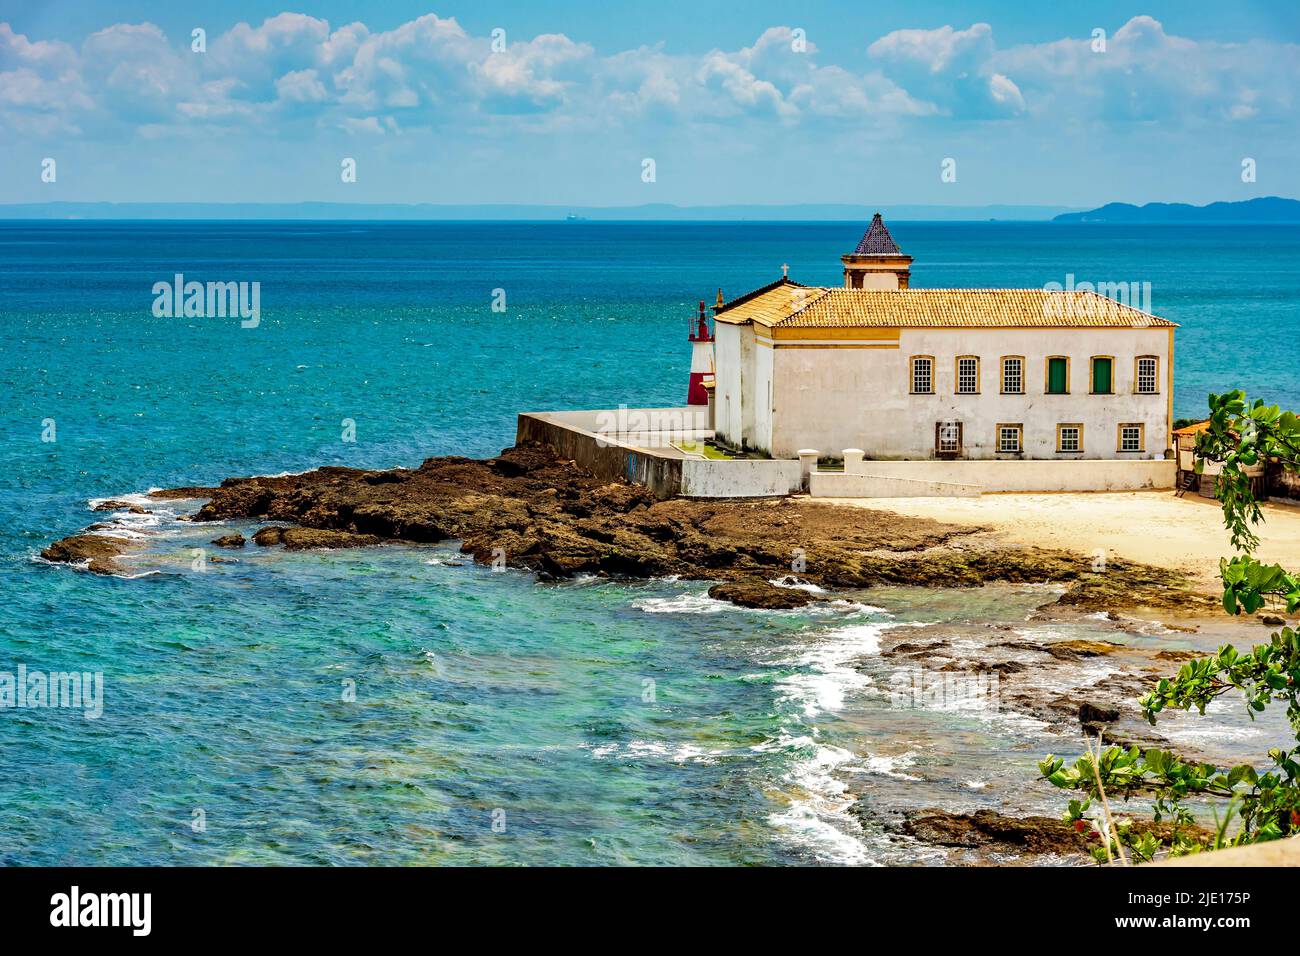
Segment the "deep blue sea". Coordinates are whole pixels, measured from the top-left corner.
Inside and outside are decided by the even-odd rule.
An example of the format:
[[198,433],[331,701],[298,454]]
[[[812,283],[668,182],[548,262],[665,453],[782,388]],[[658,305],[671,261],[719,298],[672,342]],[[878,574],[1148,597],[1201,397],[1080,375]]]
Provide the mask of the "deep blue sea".
[[[872,824],[863,806],[995,807],[1055,812],[1060,800],[1030,783],[1038,755],[1075,746],[1019,715],[896,709],[880,695],[879,639],[891,627],[1006,624],[1023,631],[1041,588],[988,588],[973,592],[870,592],[813,612],[752,612],[709,601],[704,583],[582,581],[552,586],[460,561],[454,545],[294,555],[252,548],[222,566],[193,559],[221,529],[176,522],[177,505],[144,515],[91,513],[92,499],[331,464],[386,468],[441,454],[488,455],[513,442],[516,411],[548,408],[675,405],[684,399],[690,355],[685,333],[697,300],[737,294],[789,273],[804,284],[840,284],[839,256],[858,240],[861,224],[614,224],[1,222],[0,243],[0,670],[102,671],[105,712],[94,721],[73,710],[0,709],[0,864],[884,863],[928,861]],[[1198,415],[1208,392],[1234,388],[1300,408],[1300,368],[1292,355],[1300,320],[1300,229],[1284,226],[1128,226],[890,222],[919,286],[1040,286],[1048,282],[1151,282],[1153,311],[1177,322],[1176,416]],[[261,282],[261,325],[245,330],[236,319],[154,317],[152,286],[180,271],[189,279]],[[148,542],[132,578],[106,578],[38,561],[43,546],[101,519]],[[356,442],[341,441],[343,419],[355,422]],[[1086,636],[1089,623],[1049,626]]]

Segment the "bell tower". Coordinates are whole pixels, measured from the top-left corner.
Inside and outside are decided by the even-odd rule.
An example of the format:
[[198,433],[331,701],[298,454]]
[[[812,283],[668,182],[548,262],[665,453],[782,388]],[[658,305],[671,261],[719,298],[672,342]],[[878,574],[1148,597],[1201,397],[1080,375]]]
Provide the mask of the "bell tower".
[[876,212],[867,230],[853,252],[840,257],[844,265],[845,288],[854,289],[899,290],[909,288],[911,257],[902,253],[884,224],[880,213]]

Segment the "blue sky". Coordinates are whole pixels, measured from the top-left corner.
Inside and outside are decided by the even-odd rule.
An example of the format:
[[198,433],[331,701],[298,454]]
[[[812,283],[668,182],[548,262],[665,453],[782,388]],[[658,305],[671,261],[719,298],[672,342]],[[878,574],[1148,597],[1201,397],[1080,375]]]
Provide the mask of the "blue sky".
[[[350,3],[314,0],[292,5],[242,0],[193,5],[148,0],[0,3],[0,203],[60,200],[166,201],[541,202],[577,205],[768,203],[1098,204],[1109,200],[1202,202],[1300,193],[1293,178],[1300,167],[1300,5],[1293,2],[978,3],[604,2]],[[57,181],[42,182],[42,159],[57,161]],[[356,182],[341,181],[343,159],[356,160]],[[191,30],[206,30],[206,51],[191,50]],[[1241,181],[1244,159],[1255,161],[1256,182]],[[653,182],[643,175],[646,158],[655,161]]]

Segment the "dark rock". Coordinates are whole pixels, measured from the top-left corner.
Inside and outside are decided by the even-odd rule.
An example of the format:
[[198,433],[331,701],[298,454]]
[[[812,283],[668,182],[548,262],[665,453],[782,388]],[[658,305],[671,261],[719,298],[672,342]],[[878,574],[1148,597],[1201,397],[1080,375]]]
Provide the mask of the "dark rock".
[[400,483],[408,479],[411,473],[404,469],[395,469],[388,471],[383,471],[371,473],[363,476],[362,480],[368,484],[373,485]]
[[125,511],[132,514],[148,514],[147,509],[130,503],[114,499],[110,499],[102,502],[94,507],[92,510],[98,512]]
[[374,546],[382,543],[382,539],[373,535],[308,528],[291,527],[284,529],[282,537],[283,544],[287,550],[338,549]]
[[985,808],[970,814],[953,813],[936,809],[927,809],[907,815],[901,828],[904,833],[925,843],[942,846],[965,848],[979,848],[997,845],[1029,853],[1059,853],[1069,854],[1087,852],[1088,838],[1071,824],[1059,819],[1040,816],[1013,818]]
[[1124,649],[1124,645],[1106,641],[1097,641],[1077,639],[1049,643],[1044,645],[1044,650],[1055,656],[1063,654],[1083,658],[1109,655]]
[[294,527],[267,527],[259,530],[253,537],[254,543],[263,547],[281,544],[288,550],[338,549],[369,546],[381,544],[383,539],[375,536],[335,530]]
[[219,547],[228,548],[244,548],[247,542],[243,535],[238,533],[224,535],[212,540],[211,543]]
[[116,563],[115,559],[138,545],[130,539],[98,535],[80,534],[70,536],[52,544],[41,552],[41,557],[52,562],[78,564],[85,563],[87,569],[98,574],[110,575],[120,573],[122,569]]
[[923,644],[916,642],[902,642],[883,652],[883,656],[901,655],[908,656],[921,656],[930,655],[951,647],[950,641],[939,640]]
[[1024,672],[1028,668],[1025,664],[1015,661],[984,662],[980,661],[954,661],[946,664],[939,668],[940,671],[948,672],[995,673],[1001,675],[1006,675]]
[[993,646],[998,647],[1047,654],[1061,661],[1073,661],[1083,658],[1107,655],[1125,649],[1125,645],[1103,641],[1079,640],[1069,640],[1040,643],[1022,640],[999,642]]
[[219,489],[208,487],[189,486],[170,489],[165,489],[149,492],[149,497],[166,500],[211,498]]
[[283,543],[284,528],[276,526],[262,528],[253,534],[253,542],[260,547],[265,547],[278,545]]
[[1139,608],[1156,609],[1192,615],[1214,615],[1222,611],[1219,600],[1206,594],[1190,590],[1175,572],[1116,558],[1108,561],[1105,574],[1080,573],[1075,582],[1055,603],[1080,610],[1111,611],[1117,608]]
[[[985,808],[971,813],[954,813],[936,809],[926,809],[908,814],[899,828],[906,834],[927,844],[968,849],[1015,850],[1026,854],[1085,854],[1098,840],[1089,824],[1085,823],[1080,827],[1060,819],[1040,816],[1012,817]],[[1132,831],[1138,834],[1152,832],[1167,840],[1172,836],[1173,825],[1137,819],[1131,822]],[[1178,831],[1206,843],[1211,837],[1210,832],[1201,828],[1183,826]]]
[[1087,701],[1082,701],[1079,706],[1079,719],[1081,724],[1085,726],[1097,724],[1112,723],[1120,718],[1120,710],[1117,708],[1100,705]]
[[[180,488],[158,497],[204,496],[209,499],[193,517],[199,521],[250,519],[389,540],[429,543],[454,540],[479,562],[490,562],[504,552],[508,565],[559,578],[582,574],[724,580],[768,579],[789,573],[793,553],[808,555],[807,581],[831,588],[866,588],[880,585],[979,586],[995,580],[1016,583],[1069,582],[1071,606],[1090,608],[1094,603],[1175,605],[1190,600],[1179,574],[1119,560],[1111,561],[1105,576],[1091,574],[1089,557],[1058,550],[1001,546],[974,535],[987,530],[877,512],[868,517],[837,505],[798,499],[754,500],[656,499],[642,486],[598,478],[546,445],[524,442],[487,461],[459,457],[427,458],[418,469],[364,470],[331,466],[298,475],[226,479],[219,488]],[[785,588],[780,597],[754,598],[763,606],[799,607],[814,598]],[[281,540],[268,531],[258,543]]]
[[1259,616],[1259,619],[1262,624],[1268,626],[1284,626],[1286,622],[1285,618],[1275,615],[1264,614]]
[[708,592],[710,597],[720,600],[728,601],[742,607],[772,610],[777,609],[791,609],[803,607],[821,599],[805,590],[780,587],[775,586],[766,581],[756,580],[744,580],[717,584],[711,587]]

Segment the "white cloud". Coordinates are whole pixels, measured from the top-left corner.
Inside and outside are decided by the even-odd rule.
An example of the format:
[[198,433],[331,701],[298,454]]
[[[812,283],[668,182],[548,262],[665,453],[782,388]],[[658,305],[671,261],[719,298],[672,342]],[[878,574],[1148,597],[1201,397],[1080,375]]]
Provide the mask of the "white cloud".
[[1105,52],[1093,52],[1090,39],[1062,40],[1044,44],[1022,45],[994,53],[988,66],[1015,80],[1029,111],[1038,116],[1063,116],[1105,121],[1157,121],[1166,126],[1221,120],[1234,121],[1258,118],[1291,123],[1296,90],[1300,85],[1300,46],[1258,41],[1243,44],[1193,40],[1168,34],[1160,23],[1147,15],[1132,18],[1109,37]]
[[79,71],[79,59],[74,47],[58,41],[31,41],[25,36],[15,33],[8,23],[0,23],[0,126],[28,135],[76,134],[80,132],[72,116],[94,108]]
[[1022,94],[1017,85],[1007,77],[999,73],[993,73],[989,81],[989,90],[992,97],[997,103],[1008,106],[1018,112],[1022,111],[1025,106]]
[[269,98],[273,93],[275,80],[288,73],[329,66],[327,53],[334,50],[327,21],[299,14],[285,13],[265,20],[258,28],[241,22],[227,32],[212,39],[207,53],[195,56],[193,61],[209,78],[236,78],[243,94],[254,99]]
[[77,55],[75,49],[68,44],[58,41],[43,41],[31,42],[26,36],[14,33],[9,23],[0,23],[0,71],[7,71],[17,67],[24,67],[45,75],[56,75],[76,65]]
[[342,93],[340,103],[367,111],[379,109],[407,110],[417,107],[454,106],[466,89],[470,63],[487,55],[487,40],[477,43],[465,33],[454,19],[445,19],[429,14],[404,24],[391,31],[368,35],[359,44],[350,62],[342,66],[334,78]]
[[318,103],[325,100],[328,94],[315,69],[288,72],[275,81],[276,94],[280,100],[293,103]]
[[339,127],[352,134],[384,135],[390,125],[382,123],[375,115],[362,118],[346,117],[340,120]]
[[84,43],[80,52],[79,72],[85,88],[108,113],[132,123],[166,122],[172,118],[177,103],[193,95],[200,85],[193,67],[169,42],[161,29],[149,23],[135,25],[119,24],[94,33]]
[[906,29],[894,31],[872,43],[868,49],[869,55],[885,60],[917,66],[932,74],[936,74],[986,59],[993,51],[992,28],[988,23],[977,23],[965,30],[955,30],[950,24],[934,30]]
[[1004,73],[996,71],[993,64],[996,53],[992,29],[988,23],[976,23],[967,29],[959,30],[946,26],[931,30],[910,29],[894,31],[871,44],[867,53],[912,94],[930,103],[935,112],[960,118],[996,118],[1016,115],[1023,111],[1025,104],[1016,82]]
[[510,43],[504,51],[491,53],[479,62],[470,62],[467,68],[477,95],[486,101],[489,108],[505,113],[561,107],[567,102],[570,91],[582,86],[591,75],[595,52],[589,45],[576,43],[562,34],[544,34],[530,41]]
[[787,118],[797,115],[797,109],[786,102],[782,91],[771,81],[759,78],[734,58],[716,50],[707,56],[696,76],[703,89],[721,93],[723,100],[739,110],[766,112]]
[[998,48],[990,25],[979,22],[962,31],[948,25],[934,30],[898,30],[872,43],[867,52],[910,93],[930,100],[947,116],[978,119],[1027,113],[1039,118],[1110,121],[1158,121],[1167,127],[1203,120],[1241,120],[1267,117],[1288,122],[1300,76],[1300,46],[1259,41],[1240,45],[1172,36],[1151,16],[1135,16],[1112,33],[1103,52],[1093,51],[1091,37]]
[[999,48],[988,23],[893,31],[870,44],[865,62],[854,65],[827,63],[813,42],[797,50],[791,27],[770,26],[749,46],[690,55],[669,52],[662,44],[606,54],[561,33],[515,39],[495,53],[487,36],[471,36],[455,19],[429,14],[379,33],[356,21],[333,29],[325,19],[286,12],[254,26],[243,22],[210,40],[208,54],[191,53],[188,35],[172,41],[154,24],[118,24],[97,32],[78,47],[59,41],[33,41],[0,23],[0,127],[36,134],[125,135],[145,127],[255,127],[270,134],[299,128],[284,118],[312,119],[320,127],[376,134],[408,128],[457,126],[461,131],[601,129],[659,121],[683,127],[741,123],[813,124],[902,123],[927,117],[1041,120],[1160,120],[1167,125],[1216,119],[1233,123],[1290,121],[1300,68],[1297,46],[1261,41],[1235,45],[1172,36],[1152,17],[1135,17],[1113,33],[1105,53],[1092,53],[1089,37]]

